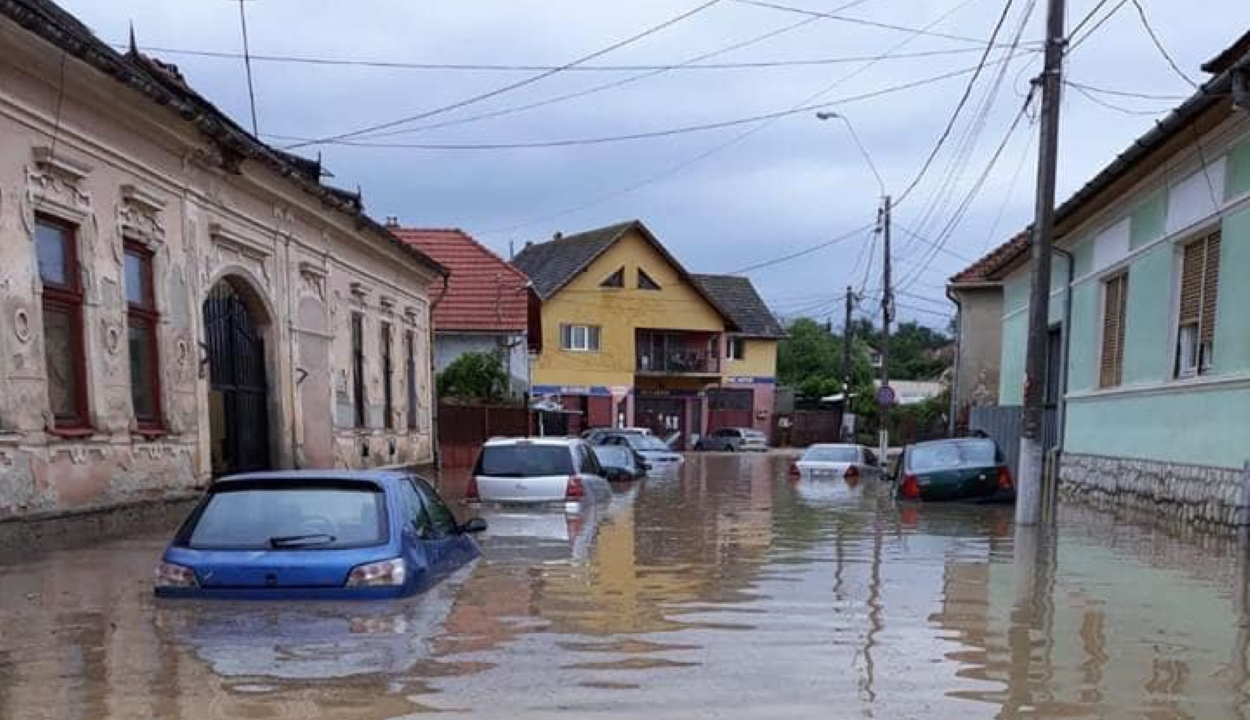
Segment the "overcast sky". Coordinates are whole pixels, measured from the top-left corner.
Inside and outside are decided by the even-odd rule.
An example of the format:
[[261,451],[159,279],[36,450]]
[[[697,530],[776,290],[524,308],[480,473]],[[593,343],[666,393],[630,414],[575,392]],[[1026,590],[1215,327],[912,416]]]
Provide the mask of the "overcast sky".
[[[393,135],[354,137],[355,144],[491,145],[603,138],[722,123],[824,102],[850,120],[893,196],[902,195],[934,147],[971,75],[965,74],[892,92],[893,88],[972,68],[1002,12],[1005,0],[777,0],[778,4],[958,37],[941,37],[789,12],[733,0],[635,0],[624,2],[573,0],[248,0],[246,7],[252,54],[407,63],[562,66],[686,14],[675,23],[587,62],[586,66],[671,66],[679,64],[817,62],[722,69],[564,71],[470,104],[385,130]],[[692,272],[732,272],[834,239],[874,221],[880,189],[846,125],[804,111],[779,118],[623,142],[503,149],[440,149],[319,144],[297,150],[313,157],[320,151],[336,185],[362,188],[367,209],[378,220],[395,214],[407,226],[462,227],[506,257],[509,247],[633,218],[641,218]],[[894,241],[901,316],[941,327],[950,311],[941,290],[945,278],[1026,225],[1031,218],[1037,130],[1032,111],[1008,134],[1042,61],[1038,46],[1046,2],[1037,2],[1014,56],[1007,46],[994,51],[949,139],[918,186],[896,208]],[[540,75],[542,71],[385,68],[253,61],[260,132],[273,145],[290,145],[289,137],[327,138],[429,112]],[[1066,89],[1061,128],[1059,199],[1067,197],[1192,90],[1152,45],[1131,1],[1070,52],[1067,79],[1097,88],[1165,97],[1143,99],[1086,91],[1121,110],[1104,107],[1071,88]],[[243,46],[235,0],[60,0],[108,42],[123,42],[133,21],[140,47],[179,66],[194,87],[245,126],[251,126],[243,62],[167,51],[190,50],[238,54]],[[869,230],[824,249],[747,273],[777,312],[841,317],[843,287],[863,288],[868,310],[879,287],[880,260],[867,268]],[[1165,48],[1192,79],[1205,80],[1198,66],[1250,28],[1250,4],[1242,0],[1201,1],[1139,0]],[[1031,3],[1013,0],[998,42],[1009,45]],[[518,112],[501,112],[609,83],[617,86]],[[1071,30],[1099,1],[1072,0],[1068,11]],[[940,253],[907,233],[946,243]],[[1110,0],[1081,35],[1121,2]],[[988,167],[980,192],[969,193]],[[1008,137],[996,164],[989,159]]]

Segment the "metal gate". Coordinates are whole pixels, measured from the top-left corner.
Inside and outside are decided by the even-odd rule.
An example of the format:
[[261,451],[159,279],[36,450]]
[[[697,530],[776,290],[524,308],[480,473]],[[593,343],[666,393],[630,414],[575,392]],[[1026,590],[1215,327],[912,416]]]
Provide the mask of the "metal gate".
[[682,398],[648,397],[640,394],[636,399],[635,414],[635,425],[647,428],[656,436],[665,440],[676,433],[685,438],[685,402]]
[[203,306],[210,376],[210,428],[213,475],[268,469],[270,465],[264,347],[263,340],[245,301],[229,281],[223,279],[212,288]]

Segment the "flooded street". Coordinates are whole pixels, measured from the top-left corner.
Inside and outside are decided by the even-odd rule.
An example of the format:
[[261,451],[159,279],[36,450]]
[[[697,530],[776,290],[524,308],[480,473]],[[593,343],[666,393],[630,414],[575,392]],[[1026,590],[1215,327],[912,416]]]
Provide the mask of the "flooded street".
[[[447,710],[469,718],[609,717],[1244,718],[1250,716],[1246,574],[1236,542],[1200,536],[1180,537],[1079,507],[1065,507],[1056,531],[1015,537],[1010,507],[896,507],[884,486],[788,480],[781,457],[694,456],[680,476],[653,478],[621,491],[609,508],[582,516],[514,511],[483,513],[492,527],[482,540],[483,558],[425,596],[395,603],[175,603],[152,598],[150,572],[170,532],[168,526],[82,548],[7,559],[0,567],[0,718],[396,718]],[[461,482],[448,478],[441,490],[454,498]]]

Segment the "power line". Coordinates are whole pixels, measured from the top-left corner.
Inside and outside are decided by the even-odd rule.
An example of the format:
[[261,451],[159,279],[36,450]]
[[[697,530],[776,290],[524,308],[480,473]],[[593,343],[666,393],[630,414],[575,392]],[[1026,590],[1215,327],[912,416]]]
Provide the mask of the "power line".
[[1084,27],[1103,7],[1110,0],[1099,0],[1091,9],[1068,33],[1069,38],[1076,36]]
[[1129,0],[1120,0],[1115,7],[1108,11],[1105,15],[1086,31],[1086,33],[1078,38],[1074,34],[1069,36],[1069,44],[1065,51],[1065,55],[1069,54],[1086,41],[1090,37],[1104,24],[1129,2]]
[[245,67],[252,122],[253,136],[259,137],[256,103],[250,54],[248,31],[246,21],[245,0],[238,0],[241,31],[243,46],[243,58]]
[[829,240],[783,256],[760,262],[726,273],[732,275],[739,275],[792,260],[813,253],[849,239],[872,227],[875,223],[869,223],[860,227]]
[[736,3],[772,9],[786,12],[826,18],[859,25],[910,33],[914,35],[921,35],[982,45],[983,39],[931,31],[927,28],[916,28],[839,15],[832,12],[817,11],[758,0],[732,0]]
[[[251,53],[250,58],[253,62],[338,67],[346,67],[441,72],[541,72],[559,69],[558,65],[508,63],[499,64],[398,61],[371,59],[319,57],[304,55],[284,55]],[[668,64],[609,64],[583,65],[565,68],[562,73],[612,73],[658,71],[723,71],[837,65],[872,60],[874,55],[860,56],[835,56],[792,59],[709,63],[687,62]],[[145,45],[139,48],[146,53],[237,61],[243,59],[243,53]],[[890,59],[914,59],[966,54],[978,52],[980,48],[949,48],[898,54]],[[128,49],[130,45],[123,43],[112,43],[113,47],[122,50]]]
[[286,149],[293,149],[313,144],[324,144],[394,127],[430,117],[486,100],[535,83],[566,70],[602,56],[652,35],[699,13],[721,2],[721,0],[709,0],[692,9],[668,19],[641,32],[565,64],[512,83],[429,110],[398,119],[375,124],[351,131],[295,144]]
[[1116,104],[1098,97],[1084,87],[1068,83],[1064,83],[1066,84],[1090,101],[1100,106],[1123,114],[1137,116],[1157,116],[1163,114],[1167,110],[1144,110],[1127,108]]
[[896,204],[901,204],[920,182],[926,173],[952,131],[959,116],[965,106],[993,48],[996,40],[1008,16],[1014,0],[1007,0],[999,16],[979,61],[943,131],[940,135],[935,145],[926,158],[917,174],[896,199]]
[[[526,220],[511,226],[487,232],[482,234],[498,234],[512,232],[587,209],[677,175],[705,159],[742,142],[771,125],[776,120],[765,120],[728,139],[632,184],[609,192],[592,199],[558,211]],[[919,36],[914,34],[895,44],[856,69],[840,77],[827,86],[799,101],[794,107],[798,107],[818,99],[902,49]],[[926,25],[924,31],[933,28],[976,0],[964,0]]]
[[1092,92],[1122,97],[1152,100],[1171,101],[1173,102],[1178,101],[1185,100],[1188,96],[1175,94],[1153,94],[1134,91],[1129,91],[1106,88],[1070,80],[1065,80],[1065,84]]
[[[663,66],[624,78],[577,91],[554,96],[531,102],[459,118],[383,133],[367,134],[366,138],[374,138],[415,133],[505,116],[578,98],[621,87],[669,72],[699,61],[736,51],[796,30],[819,20],[819,18],[805,18],[797,22],[690,58],[675,65]],[[840,9],[851,8],[869,0],[853,0]]]
[[1014,197],[1016,186],[1033,148],[1033,138],[1031,137],[1024,145],[1006,192],[985,239],[982,244],[980,252],[983,254],[988,251],[990,245],[997,240],[997,231],[1007,207]]
[[895,226],[902,230],[906,234],[916,240],[950,256],[965,262],[970,263],[974,261],[963,254],[944,247],[936,241],[927,238],[919,234],[915,231],[901,224],[896,222]]
[[[968,74],[977,70],[979,66],[954,71],[831,101],[794,107],[789,109],[729,120],[644,132],[586,138],[572,138],[536,141],[473,143],[433,143],[369,142],[345,139],[323,140],[275,134],[268,136],[280,139],[298,140],[300,145],[317,144],[331,144],[367,148],[436,150],[441,151],[488,151],[514,149],[531,149],[604,144],[656,138],[719,129],[781,118],[839,105],[848,104],[908,90]],[[1007,60],[1001,59],[989,64],[999,64]]]
[[1176,62],[1164,47],[1155,31],[1151,25],[1143,7],[1139,0],[1132,0],[1140,19],[1141,24],[1155,47],[1175,73],[1196,90],[1200,85],[1182,71]]

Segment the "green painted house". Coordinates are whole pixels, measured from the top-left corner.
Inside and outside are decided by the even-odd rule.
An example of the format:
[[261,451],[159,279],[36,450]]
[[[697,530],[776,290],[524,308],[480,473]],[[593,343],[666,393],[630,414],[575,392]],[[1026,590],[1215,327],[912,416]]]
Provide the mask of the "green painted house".
[[[1217,524],[1250,524],[1250,498],[1242,472],[1250,457],[1250,80],[1250,33],[1204,67],[1211,79],[1058,208],[1050,310],[1052,349],[1047,379],[1061,427],[1059,475],[1064,488],[1124,504],[1164,508],[1189,520]],[[997,401],[1000,407],[1022,403],[1030,271],[1028,235],[1008,242],[951,280],[952,290],[972,286],[997,290],[1001,305]]]

